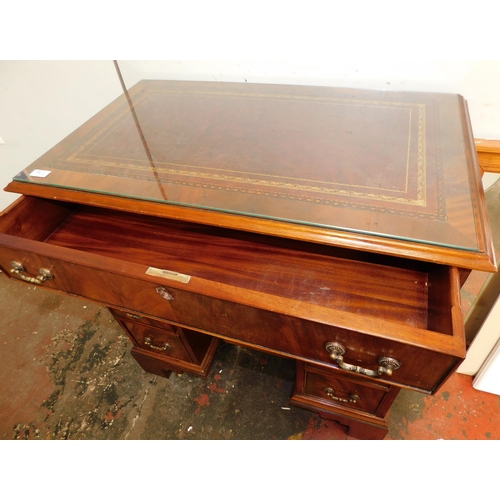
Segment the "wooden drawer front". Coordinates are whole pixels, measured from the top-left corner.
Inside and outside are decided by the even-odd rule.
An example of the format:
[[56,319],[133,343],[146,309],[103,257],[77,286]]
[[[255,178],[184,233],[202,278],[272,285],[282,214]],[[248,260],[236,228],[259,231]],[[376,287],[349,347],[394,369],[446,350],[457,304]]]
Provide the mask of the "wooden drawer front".
[[113,308],[114,309],[110,309],[111,312],[116,319],[121,322],[131,322],[138,323],[145,326],[150,326],[155,328],[169,331],[174,334],[178,332],[179,327],[172,324],[167,321],[160,321],[141,314],[133,313],[128,312]]
[[[339,367],[339,363],[331,359],[330,354],[326,349],[327,343],[335,342],[344,346],[343,364],[358,368],[376,372],[381,365],[380,359],[385,357],[394,358],[401,366],[390,375],[383,374],[376,377],[371,375],[365,377],[414,388],[433,394],[463,359],[460,357],[442,353],[401,342],[397,342],[357,332],[335,328],[317,328],[316,359]],[[350,373],[350,370],[341,370],[345,373]]]
[[61,258],[29,252],[25,250],[0,247],[0,265],[8,274],[17,279],[15,274],[9,273],[12,261],[19,261],[26,270],[24,274],[29,277],[35,277],[41,268],[49,269],[54,278],[44,282],[43,287],[55,289],[110,305],[148,314],[169,320],[176,321],[176,317],[170,305],[169,301],[161,298],[156,291],[157,285],[151,282],[77,263],[69,262]]
[[[462,359],[462,357],[439,352],[406,342],[399,342],[352,330],[339,328],[316,322],[251,307],[168,287],[168,292],[172,298],[170,304],[179,322],[189,327],[206,331],[231,339],[240,340],[278,353],[334,366],[335,364],[325,346],[328,342],[338,342],[346,348],[343,362],[371,370],[377,370],[379,366],[378,360],[383,357],[393,357],[399,361],[401,367],[390,376],[383,375],[377,379],[402,386],[415,388],[427,392],[435,392]],[[395,324],[390,326],[397,330],[399,325]]]
[[305,373],[305,383],[303,393],[304,396],[319,399],[324,404],[354,409],[367,412],[375,415],[389,392],[390,386],[367,381],[360,380],[354,377],[340,373],[336,374],[319,371],[315,371],[314,368],[308,367]]
[[[115,308],[123,308],[134,314],[145,315],[173,322],[190,330],[197,330],[291,357],[330,365],[334,364],[325,348],[326,342],[337,342],[345,346],[344,362],[371,370],[377,370],[379,357],[389,356],[397,359],[402,365],[390,378],[383,374],[382,379],[400,386],[434,392],[459,363],[464,355],[462,318],[457,317],[459,294],[457,286],[453,287],[452,273],[441,272],[437,277],[434,295],[428,297],[431,304],[438,303],[437,297],[447,297],[438,308],[429,307],[429,316],[435,324],[433,332],[387,321],[379,321],[375,312],[374,317],[366,316],[370,310],[358,315],[344,313],[341,309],[316,307],[314,303],[269,295],[264,299],[257,293],[233,286],[228,292],[219,283],[193,278],[186,288],[197,287],[203,293],[196,293],[170,285],[171,281],[145,276],[146,266],[38,242],[33,242],[3,234],[0,249],[0,266],[9,273],[12,261],[18,261],[25,267],[27,276],[36,276],[41,268],[47,268],[55,277],[46,281],[43,286],[94,300]],[[220,293],[230,300],[224,300],[211,296]],[[259,305],[255,307],[235,302],[241,301]]]
[[[126,330],[136,346],[161,354],[190,362],[196,364],[201,364],[205,358],[214,338],[208,335],[195,331],[177,326],[164,321],[160,321],[144,316],[133,314],[115,309],[109,309],[115,318]],[[171,346],[169,348],[163,349],[165,342]]]
[[[343,359],[346,363],[377,371],[379,358],[385,356],[395,357],[402,365],[390,378],[384,375],[380,379],[400,386],[413,388],[432,393],[439,387],[462,359],[461,347],[455,349],[456,354],[446,354],[454,342],[458,345],[460,339],[452,336],[410,328],[404,325],[386,322],[385,326],[395,331],[402,330],[406,332],[398,341],[392,340],[390,331],[384,331],[376,320],[360,325],[355,315],[350,315],[347,328],[340,328],[325,323],[337,321],[336,315],[343,313],[332,309],[324,316],[323,322],[303,319],[309,305],[296,301],[297,311],[302,307],[302,317],[275,312],[176,288],[137,278],[135,267],[133,276],[127,274],[127,263],[122,264],[124,271],[120,274],[121,269],[109,272],[91,265],[65,261],[64,249],[45,255],[4,246],[0,248],[0,265],[8,272],[11,260],[17,260],[24,265],[30,275],[37,275],[39,268],[48,268],[55,277],[45,282],[44,286],[98,301],[107,305],[170,321],[192,330],[197,330],[225,338],[242,341],[248,345],[291,357],[330,365],[334,364],[325,348],[326,342],[338,342],[347,349]],[[234,294],[234,300],[245,300],[243,289]],[[207,294],[218,290],[217,283],[205,288]],[[433,336],[433,341],[441,350],[433,348],[426,339],[429,335]],[[269,296],[269,309],[273,309],[274,297]],[[365,332],[358,331],[358,326],[365,326]]]
[[181,339],[179,334],[162,329],[159,329],[131,322],[125,322],[121,321],[122,325],[124,325],[140,348],[173,358],[191,362],[192,360],[187,351]]

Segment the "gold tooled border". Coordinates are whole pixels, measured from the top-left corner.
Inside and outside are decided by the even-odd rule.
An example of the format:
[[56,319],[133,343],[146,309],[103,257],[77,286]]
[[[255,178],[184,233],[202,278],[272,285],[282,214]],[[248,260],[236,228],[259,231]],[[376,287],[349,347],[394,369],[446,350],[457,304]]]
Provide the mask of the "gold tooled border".
[[[362,186],[268,174],[256,174],[249,172],[195,165],[189,165],[164,162],[155,162],[155,167],[158,173],[172,174],[183,177],[204,179],[210,182],[222,181],[264,186],[270,188],[276,188],[320,194],[337,195],[353,198],[382,200],[383,201],[409,205],[426,206],[426,193],[425,189],[426,169],[425,118],[425,104],[395,102],[388,105],[379,101],[356,99],[342,99],[330,97],[308,96],[273,95],[250,93],[183,90],[170,89],[172,90],[147,90],[133,104],[137,110],[147,99],[151,93],[179,93],[195,95],[212,95],[237,98],[252,98],[276,100],[319,101],[334,104],[381,107],[379,108],[406,108],[408,112],[408,142],[405,172],[405,191]],[[105,139],[121,122],[124,118],[129,116],[129,110],[125,107],[123,112],[118,114],[107,125],[79,147],[63,161],[102,167],[116,167],[116,162],[120,160],[122,166],[134,170],[150,170],[149,162],[140,165],[136,159],[117,157],[106,157],[113,161],[106,162],[102,160],[105,156],[99,155],[92,159],[91,150]],[[362,192],[355,189],[361,187],[375,191],[408,193],[408,189],[413,111],[414,106],[418,109],[417,170],[416,198],[410,199],[402,197]],[[59,161],[57,168],[65,168]],[[249,175],[255,175],[259,178],[250,178]],[[228,175],[228,173],[236,173],[239,175]],[[305,180],[310,184],[302,184]],[[197,169],[192,171],[187,169]]]

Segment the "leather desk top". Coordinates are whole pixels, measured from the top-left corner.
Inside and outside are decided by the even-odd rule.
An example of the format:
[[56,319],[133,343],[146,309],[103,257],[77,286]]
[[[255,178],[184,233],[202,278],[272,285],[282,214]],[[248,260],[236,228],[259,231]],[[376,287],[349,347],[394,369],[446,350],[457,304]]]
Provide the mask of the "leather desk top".
[[71,199],[70,193],[84,192],[151,203],[210,212],[215,224],[225,225],[223,215],[244,218],[249,231],[264,221],[279,228],[300,227],[310,241],[332,238],[332,244],[412,257],[418,246],[419,258],[471,268],[495,270],[488,218],[466,103],[460,95],[276,85],[165,81],[141,81],[17,176],[7,189],[19,193]]

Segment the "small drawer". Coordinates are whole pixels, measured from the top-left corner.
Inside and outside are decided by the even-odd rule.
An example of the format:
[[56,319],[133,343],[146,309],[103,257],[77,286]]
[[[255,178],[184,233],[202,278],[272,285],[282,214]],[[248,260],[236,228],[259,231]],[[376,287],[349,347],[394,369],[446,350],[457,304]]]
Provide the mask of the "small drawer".
[[340,424],[348,427],[348,434],[359,439],[383,439],[388,432],[388,428],[385,417],[400,390],[400,388],[377,381],[366,380],[356,375],[347,374],[336,368],[325,368],[298,361],[296,373],[296,384],[290,402],[294,405],[317,413],[326,419],[338,421]]
[[185,361],[191,362],[192,360],[179,334],[182,334],[182,331],[176,332],[176,327],[165,323],[166,329],[161,329],[138,323],[117,318],[119,322],[129,335],[135,344],[142,349]]
[[213,341],[213,337],[199,332],[177,326],[165,321],[161,321],[145,316],[116,309],[110,308],[110,312],[126,331],[134,344],[142,349],[161,355],[195,364],[201,364],[206,357],[208,351]]
[[337,374],[316,369],[310,366],[306,365],[305,374],[305,382],[303,392],[304,395],[321,400],[324,404],[354,409],[375,415],[389,392],[390,386],[383,384],[365,382],[350,376],[341,373]]

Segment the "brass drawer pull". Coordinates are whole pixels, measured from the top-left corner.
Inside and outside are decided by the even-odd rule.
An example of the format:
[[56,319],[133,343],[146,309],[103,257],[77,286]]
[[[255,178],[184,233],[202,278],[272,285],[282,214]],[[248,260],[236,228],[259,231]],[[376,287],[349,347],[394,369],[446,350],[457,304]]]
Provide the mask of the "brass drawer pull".
[[13,274],[15,274],[23,280],[30,283],[34,283],[42,286],[44,282],[48,279],[53,279],[54,277],[49,269],[43,268],[39,269],[39,274],[35,278],[27,276],[23,274],[26,270],[22,264],[16,261],[11,262],[12,269],[9,271]]
[[174,299],[174,297],[169,293],[167,289],[162,286],[160,286],[156,288],[156,292],[164,299],[170,301]]
[[149,337],[146,337],[144,340],[145,345],[153,349],[160,351],[166,351],[171,348],[171,345],[166,342],[161,346],[156,346],[154,345]]
[[349,399],[345,398],[341,398],[336,396],[334,396],[334,389],[330,387],[328,387],[324,389],[325,393],[332,399],[339,402],[348,403],[357,403],[360,399],[359,395],[354,394],[350,395]]
[[132,313],[126,313],[126,316],[132,319],[134,319],[139,320],[143,318],[143,316],[131,314]]
[[380,357],[378,360],[379,366],[377,370],[372,370],[346,363],[343,360],[343,355],[345,354],[346,350],[344,346],[336,342],[329,342],[324,345],[326,349],[330,354],[330,358],[338,364],[339,368],[347,371],[354,372],[373,377],[377,377],[383,375],[391,376],[394,371],[400,368],[401,364],[398,360],[390,357]]

